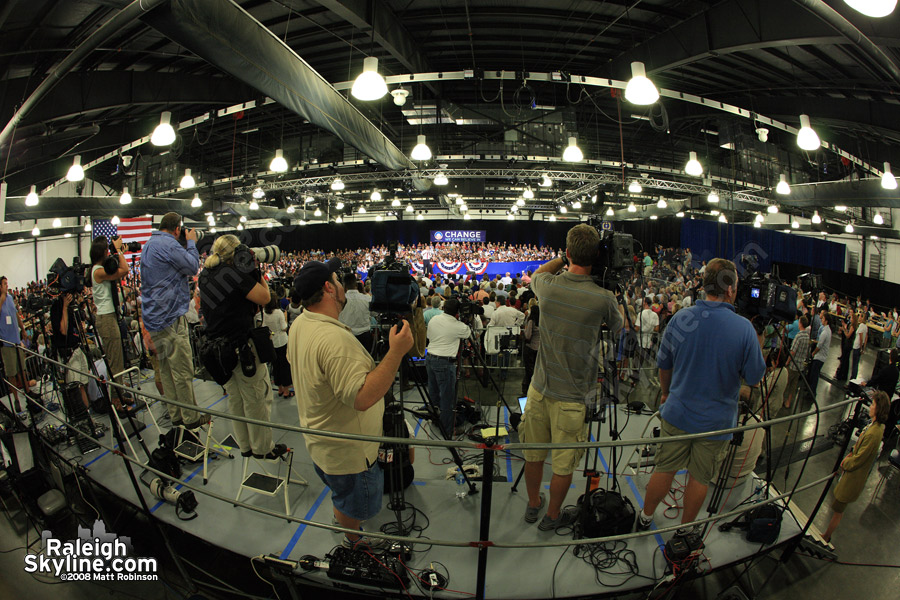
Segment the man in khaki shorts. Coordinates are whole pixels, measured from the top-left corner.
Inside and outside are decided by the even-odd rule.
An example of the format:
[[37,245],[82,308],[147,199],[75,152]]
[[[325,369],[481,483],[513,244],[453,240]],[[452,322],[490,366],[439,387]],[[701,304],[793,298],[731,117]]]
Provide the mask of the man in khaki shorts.
[[[622,310],[612,293],[596,285],[590,276],[592,264],[599,251],[599,236],[596,229],[581,223],[568,231],[566,257],[552,260],[541,266],[532,278],[531,288],[539,300],[541,311],[541,348],[537,357],[534,374],[528,392],[520,438],[523,443],[552,443],[585,442],[587,433],[585,419],[586,405],[594,395],[600,355],[599,348],[601,328],[605,323],[615,335],[621,328],[624,320]],[[570,486],[573,472],[584,453],[583,449],[553,449],[552,474],[546,514],[539,525],[540,530],[547,531],[572,525],[578,511],[560,511]],[[540,491],[547,450],[524,450],[526,463],[524,473],[528,498],[524,520],[528,523],[535,523],[546,499]],[[557,274],[567,264],[569,270]]]
[[[747,319],[736,314],[733,304],[738,286],[738,276],[734,263],[724,259],[713,259],[706,267],[703,280],[707,300],[699,300],[692,306],[678,311],[671,319],[664,333],[657,359],[661,392],[661,437],[666,437],[714,431],[736,426],[742,377],[749,385],[756,385],[766,373],[761,349],[763,340]],[[660,444],[655,468],[647,487],[644,507],[637,520],[637,531],[650,528],[655,508],[669,492],[676,472],[686,467],[689,475],[683,499],[682,526],[695,520],[705,499],[709,484],[716,476],[732,435],[726,434],[697,439]],[[689,527],[681,527],[679,534],[690,533]]]

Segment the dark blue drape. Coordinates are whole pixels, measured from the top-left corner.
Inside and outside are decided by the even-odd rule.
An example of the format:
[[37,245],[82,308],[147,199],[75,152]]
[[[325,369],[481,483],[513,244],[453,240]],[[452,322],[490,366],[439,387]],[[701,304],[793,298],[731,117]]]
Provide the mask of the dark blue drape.
[[697,261],[721,257],[733,260],[743,254],[753,254],[758,257],[761,272],[770,272],[773,262],[792,263],[805,266],[811,270],[824,269],[840,272],[844,270],[845,250],[844,244],[743,225],[724,224],[713,221],[683,219],[681,227],[681,246],[691,248],[693,259]]

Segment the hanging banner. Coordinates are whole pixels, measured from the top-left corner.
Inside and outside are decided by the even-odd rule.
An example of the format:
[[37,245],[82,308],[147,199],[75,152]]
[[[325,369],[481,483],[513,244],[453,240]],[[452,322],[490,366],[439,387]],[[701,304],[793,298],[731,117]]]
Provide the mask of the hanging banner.
[[471,273],[477,275],[481,275],[485,273],[488,267],[488,262],[472,261],[474,262],[466,262],[465,265],[468,273]]
[[437,267],[440,272],[446,275],[455,274],[460,271],[464,263],[458,262],[447,262],[443,261],[438,263]]
[[486,242],[486,230],[431,230],[430,241],[437,243],[449,243]]

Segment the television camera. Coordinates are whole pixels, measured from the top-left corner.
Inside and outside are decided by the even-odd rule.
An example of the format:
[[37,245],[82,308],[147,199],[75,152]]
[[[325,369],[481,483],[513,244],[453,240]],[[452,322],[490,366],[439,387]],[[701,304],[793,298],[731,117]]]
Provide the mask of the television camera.
[[49,272],[47,279],[49,288],[56,294],[65,293],[70,293],[77,294],[83,292],[86,282],[86,275],[90,265],[81,262],[80,257],[76,256],[72,260],[72,265],[68,267],[62,258],[57,258],[51,266]]
[[736,301],[736,307],[739,312],[750,319],[758,317],[760,323],[788,321],[793,321],[797,314],[797,293],[795,289],[783,283],[777,275],[770,273],[758,273],[758,264],[754,257],[746,255],[741,258],[740,263],[744,267],[745,275],[739,282]]
[[630,278],[630,274],[633,267],[634,243],[632,235],[618,232],[604,228],[603,221],[598,217],[591,217],[586,223],[595,229],[600,237],[599,251],[592,266],[591,277],[598,286],[613,291]]
[[401,315],[409,312],[412,304],[416,302],[419,296],[419,288],[410,273],[410,265],[396,257],[398,242],[394,240],[388,243],[388,255],[383,261],[369,269],[369,278],[371,282],[372,298],[371,311],[391,315]]

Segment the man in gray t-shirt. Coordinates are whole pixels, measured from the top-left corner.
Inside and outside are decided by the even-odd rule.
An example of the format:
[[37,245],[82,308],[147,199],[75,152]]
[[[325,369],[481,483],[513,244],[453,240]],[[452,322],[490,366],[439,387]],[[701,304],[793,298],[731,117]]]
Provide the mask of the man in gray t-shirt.
[[[592,263],[599,250],[599,236],[596,229],[581,223],[568,231],[566,257],[555,259],[541,266],[532,278],[531,288],[538,299],[541,313],[541,347],[528,393],[520,439],[526,443],[560,443],[585,441],[587,433],[585,421],[586,406],[596,395],[596,384],[601,353],[600,329],[605,324],[613,334],[610,340],[615,340],[623,322],[623,310],[612,293],[597,286],[590,276]],[[575,511],[560,511],[570,485],[573,471],[583,455],[583,450],[554,449],[552,459],[553,475],[550,482],[550,494],[547,512],[539,526],[541,530],[551,530],[572,525]],[[528,499],[525,521],[531,523],[536,521],[545,499],[540,490],[547,450],[525,450],[525,476]],[[570,269],[556,275],[567,263]]]

